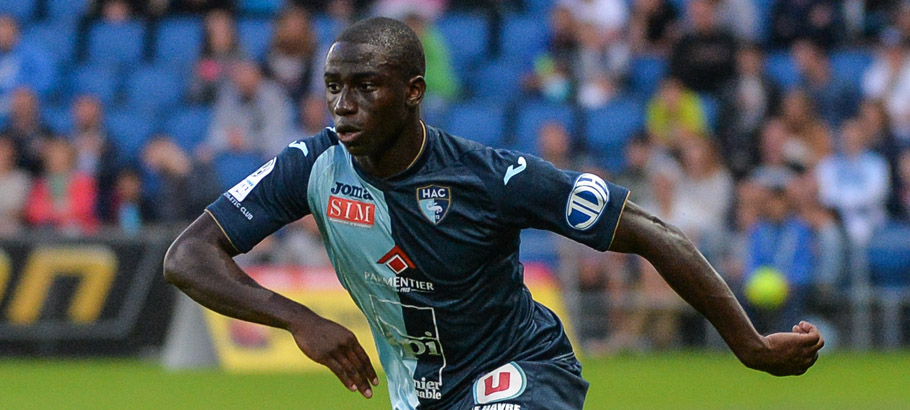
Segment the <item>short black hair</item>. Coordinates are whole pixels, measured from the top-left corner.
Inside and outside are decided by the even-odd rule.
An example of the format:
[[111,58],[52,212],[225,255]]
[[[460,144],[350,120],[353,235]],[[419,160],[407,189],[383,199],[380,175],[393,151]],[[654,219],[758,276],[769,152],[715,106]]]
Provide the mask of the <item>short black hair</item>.
[[350,26],[337,38],[336,42],[348,42],[358,44],[369,44],[381,48],[390,61],[396,62],[398,67],[408,78],[419,75],[425,75],[425,59],[423,47],[416,33],[404,23],[397,20],[385,17],[372,17],[357,22]]

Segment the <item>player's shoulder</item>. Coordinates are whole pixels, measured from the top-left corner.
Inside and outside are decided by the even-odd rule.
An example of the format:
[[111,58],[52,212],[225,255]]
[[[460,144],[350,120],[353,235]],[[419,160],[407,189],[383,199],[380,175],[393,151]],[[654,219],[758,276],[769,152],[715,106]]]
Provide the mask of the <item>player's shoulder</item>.
[[478,172],[496,170],[503,164],[513,163],[523,156],[528,157],[530,156],[521,152],[507,149],[490,147],[472,140],[451,134],[442,129],[432,129],[439,134],[437,149],[441,156],[452,162],[458,162]]
[[339,144],[337,136],[332,128],[328,127],[313,135],[297,139],[289,143],[282,153],[282,155],[294,158],[301,158],[306,159],[311,163],[322,154],[330,148]]

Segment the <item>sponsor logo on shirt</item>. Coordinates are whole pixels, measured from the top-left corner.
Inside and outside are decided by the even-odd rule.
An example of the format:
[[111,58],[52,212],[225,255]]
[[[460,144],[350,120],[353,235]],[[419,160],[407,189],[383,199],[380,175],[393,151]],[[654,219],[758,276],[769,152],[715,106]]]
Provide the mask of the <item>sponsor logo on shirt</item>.
[[502,403],[498,403],[498,405],[487,405],[485,404],[500,402],[516,398],[524,392],[526,385],[526,378],[522,369],[515,362],[510,362],[480,377],[474,384],[474,392],[475,404],[486,406],[475,406],[473,410],[506,409],[518,410],[521,406]]
[[336,181],[334,187],[329,191],[335,195],[343,195],[369,201],[373,201],[373,198],[369,192],[369,191],[359,186],[355,186]]
[[578,176],[575,182],[567,202],[566,209],[566,219],[569,225],[578,230],[587,230],[597,222],[606,207],[609,200],[609,191],[607,185],[601,178],[593,174],[585,173]]
[[397,245],[375,263],[384,265],[397,276],[388,277],[372,272],[364,272],[364,279],[368,281],[384,285],[400,293],[419,292],[424,292],[426,293],[435,291],[433,282],[418,280],[401,275],[409,269],[414,269],[415,266],[408,256]]
[[271,173],[274,168],[276,162],[276,158],[273,158],[263,165],[257,170],[229,190],[228,193],[239,202],[242,202],[252,190],[261,180]]
[[359,201],[342,198],[335,196],[330,196],[328,202],[327,211],[327,215],[329,219],[354,226],[366,228],[372,228],[375,221],[375,205]]
[[434,185],[417,188],[417,198],[419,207],[424,216],[432,223],[437,224],[446,216],[451,204],[451,195],[450,188]]
[[526,169],[527,165],[525,158],[522,156],[520,156],[517,161],[518,165],[517,167],[514,165],[510,165],[507,169],[503,179],[504,185],[507,185],[510,179],[516,175],[522,172]]

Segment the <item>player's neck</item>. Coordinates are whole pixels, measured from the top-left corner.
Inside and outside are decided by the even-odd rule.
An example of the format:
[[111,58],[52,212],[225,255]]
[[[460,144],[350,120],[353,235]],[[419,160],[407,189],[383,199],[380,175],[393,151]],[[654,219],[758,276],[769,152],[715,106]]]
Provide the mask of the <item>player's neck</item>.
[[415,164],[424,150],[427,143],[426,127],[421,120],[417,119],[404,128],[400,136],[394,140],[393,144],[376,156],[355,156],[354,158],[362,170],[377,178],[385,178],[393,176],[405,171]]

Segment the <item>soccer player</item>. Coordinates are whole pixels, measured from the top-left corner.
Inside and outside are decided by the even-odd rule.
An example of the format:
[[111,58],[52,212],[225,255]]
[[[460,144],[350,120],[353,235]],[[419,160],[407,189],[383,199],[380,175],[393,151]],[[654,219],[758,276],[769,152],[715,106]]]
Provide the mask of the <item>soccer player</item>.
[[653,264],[668,283],[716,327],[726,342],[744,365],[778,375],[803,374],[815,361],[824,342],[815,327],[803,321],[789,332],[760,336],[725,283],[681,232],[626,200],[629,192],[596,176],[561,170],[538,158],[518,152],[489,148],[423,124],[419,107],[425,91],[423,48],[415,34],[401,22],[385,18],[372,18],[355,23],[343,32],[328,52],[324,73],[327,102],[336,126],[297,141],[216,200],[175,240],[165,259],[165,277],[201,304],[225,315],[289,330],[304,354],[331,369],[344,385],[368,398],[379,381],[367,355],[351,331],[314,313],[308,308],[256,284],[232,259],[284,225],[310,214],[316,219],[340,283],[346,288],[370,324],[395,410],[510,408],[581,409],[588,386],[558,317],[534,301],[523,283],[522,265],[518,261],[519,231],[527,227],[547,229],[599,249],[640,254]]

